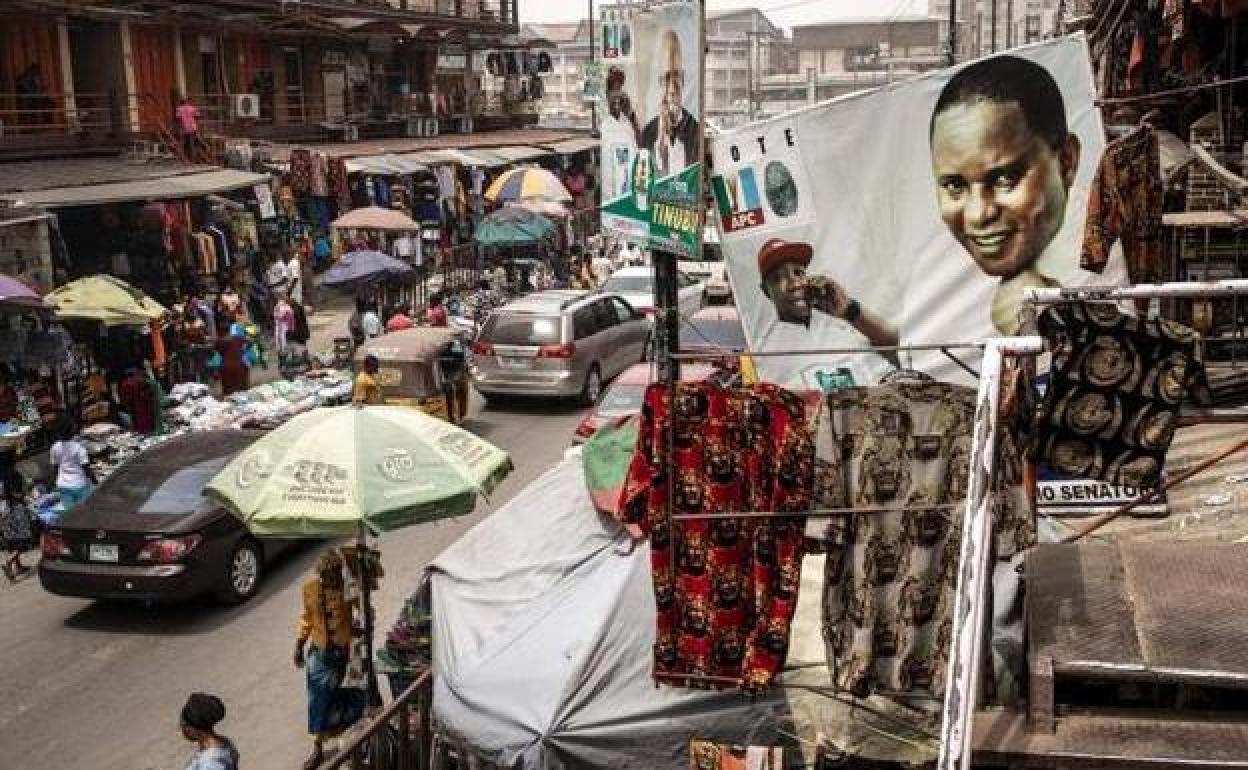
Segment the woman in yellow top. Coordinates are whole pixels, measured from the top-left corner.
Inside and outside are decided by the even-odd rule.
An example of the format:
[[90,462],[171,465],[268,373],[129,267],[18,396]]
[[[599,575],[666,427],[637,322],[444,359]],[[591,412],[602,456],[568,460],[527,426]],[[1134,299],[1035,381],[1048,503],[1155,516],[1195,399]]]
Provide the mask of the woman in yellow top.
[[353,403],[358,405],[377,404],[384,404],[384,398],[382,388],[378,380],[379,368],[379,360],[372,354],[365,357],[363,369],[356,377],[353,388]]
[[317,767],[324,758],[323,740],[337,735],[360,719],[366,704],[366,695],[362,689],[343,688],[342,683],[347,669],[352,631],[352,606],[346,601],[344,591],[343,560],[336,550],[332,549],[322,555],[318,563],[316,576],[302,586],[302,614],[294,652],[295,667],[306,667],[306,683],[308,695],[308,728],[314,739],[313,749],[304,766]]

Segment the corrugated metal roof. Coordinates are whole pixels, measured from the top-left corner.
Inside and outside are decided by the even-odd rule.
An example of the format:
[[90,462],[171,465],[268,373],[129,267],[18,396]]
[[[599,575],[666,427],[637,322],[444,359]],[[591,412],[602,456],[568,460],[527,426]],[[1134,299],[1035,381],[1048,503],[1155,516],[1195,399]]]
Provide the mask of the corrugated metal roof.
[[93,205],[118,202],[149,200],[171,200],[231,191],[269,181],[268,175],[225,169],[212,171],[133,181],[60,187],[28,192],[10,193],[0,197],[50,208]]
[[598,149],[601,141],[591,138],[578,137],[578,138],[569,139],[545,145],[558,154],[568,155],[591,150]]
[[527,146],[506,146],[489,148],[487,152],[498,156],[510,162],[519,162],[528,160],[532,160],[554,154],[551,150],[539,147]]
[[361,172],[365,173],[389,175],[394,174],[408,174],[426,170],[428,165],[409,156],[402,156],[390,154],[356,157],[345,161],[346,170],[350,173]]
[[117,156],[94,158],[70,158],[0,163],[0,194],[26,192],[56,188],[154,179],[217,170],[216,166],[187,164],[174,161],[158,160],[142,163],[128,162]]

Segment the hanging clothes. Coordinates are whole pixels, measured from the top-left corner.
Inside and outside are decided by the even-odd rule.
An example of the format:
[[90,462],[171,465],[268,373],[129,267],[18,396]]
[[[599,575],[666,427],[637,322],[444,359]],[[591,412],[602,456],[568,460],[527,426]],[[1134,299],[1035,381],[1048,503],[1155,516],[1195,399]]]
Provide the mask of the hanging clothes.
[[329,162],[328,177],[329,194],[337,203],[340,213],[350,209],[352,204],[352,199],[348,173],[344,158],[336,157]]
[[1161,281],[1167,278],[1161,227],[1164,199],[1164,187],[1161,174],[1159,145],[1156,134],[1151,128],[1143,127],[1109,144],[1105,150],[1090,189],[1081,264],[1083,269],[1099,273],[1107,266],[1113,242],[1121,240],[1130,278],[1135,284]]
[[[677,384],[674,409],[669,407],[666,385],[654,384],[645,393],[638,442],[623,486],[619,517],[635,535],[649,536],[657,619],[653,674],[656,681],[691,687],[724,686],[685,678],[689,675],[707,675],[734,680],[749,694],[764,691],[783,665],[788,646],[789,626],[795,611],[803,550],[804,517],[675,520],[670,532],[666,512],[670,474],[673,514],[761,511],[801,512],[809,509],[813,484],[813,440],[801,397],[770,384],[728,390],[703,381]],[[670,428],[675,432],[670,462],[664,462],[661,448]]]
[[708,740],[695,738],[690,740],[689,749],[689,770],[785,770],[784,751],[781,747],[761,746],[742,746],[716,743]]
[[1124,315],[1112,304],[1079,303],[1051,306],[1039,318],[1039,331],[1053,351],[1050,381],[1037,416],[1036,457],[1058,473],[1139,488],[1152,488],[1158,484],[1184,395],[1203,389],[1205,379],[1197,331],[1163,319],[1150,320]]
[[[827,395],[827,412],[816,437],[816,507],[863,509],[861,513],[812,518],[806,534],[818,538],[826,552],[823,606],[825,639],[830,672],[835,686],[861,697],[880,690],[941,696],[944,688],[971,447],[977,391],[903,371],[874,387],[853,387]],[[1021,453],[1004,435],[997,477],[1002,486],[995,509],[996,558],[1005,560],[1034,543],[1035,525],[1021,482]]]
[[329,162],[327,156],[319,152],[312,155],[312,172],[309,185],[310,194],[323,198],[329,195]]
[[308,194],[311,192],[314,169],[312,154],[308,149],[291,149],[289,160],[289,172],[290,186],[294,193]]

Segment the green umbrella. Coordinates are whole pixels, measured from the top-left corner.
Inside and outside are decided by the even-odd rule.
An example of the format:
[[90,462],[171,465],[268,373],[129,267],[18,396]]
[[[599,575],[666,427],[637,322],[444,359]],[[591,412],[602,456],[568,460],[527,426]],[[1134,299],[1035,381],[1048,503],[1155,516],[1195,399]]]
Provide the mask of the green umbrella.
[[482,219],[478,225],[474,234],[475,241],[482,246],[497,246],[532,243],[548,238],[554,233],[556,226],[548,217],[517,207],[506,207],[491,213]]
[[466,514],[473,510],[478,494],[488,495],[513,467],[508,454],[469,432],[412,408],[382,406],[322,408],[297,416],[255,443],[229,463],[206,487],[207,492],[224,503],[255,535],[283,537],[332,537],[361,535],[364,528],[375,534],[427,521]]

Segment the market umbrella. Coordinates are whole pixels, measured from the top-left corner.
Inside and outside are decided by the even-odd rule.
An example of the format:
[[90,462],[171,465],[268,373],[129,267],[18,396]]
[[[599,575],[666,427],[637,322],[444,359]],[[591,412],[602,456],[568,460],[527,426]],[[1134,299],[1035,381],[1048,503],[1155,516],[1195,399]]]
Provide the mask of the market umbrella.
[[560,218],[567,217],[570,213],[566,205],[562,202],[544,199],[527,199],[506,204],[507,206],[520,208],[549,217]]
[[495,179],[483,196],[488,200],[498,203],[536,199],[571,202],[573,198],[561,181],[551,172],[538,167],[520,167],[508,170]]
[[537,242],[552,235],[556,228],[555,224],[546,217],[520,207],[504,207],[485,216],[478,225],[474,235],[476,242],[483,246],[498,246]]
[[366,207],[353,210],[335,220],[331,225],[336,228],[353,229],[364,229],[394,231],[413,231],[421,229],[419,223],[400,211],[378,207]]
[[24,309],[47,309],[46,303],[33,289],[19,280],[7,275],[0,274],[0,307],[16,307]]
[[393,278],[407,277],[414,274],[414,269],[406,263],[385,253],[376,251],[354,251],[346,254],[322,275],[320,281],[323,286],[357,286]]
[[507,453],[464,430],[413,408],[383,406],[322,408],[299,415],[259,440],[225,466],[206,487],[206,492],[243,520],[252,533],[263,536],[324,538],[362,534],[365,529],[375,534],[424,522],[471,513],[479,494],[489,494],[513,466]]
[[61,319],[95,321],[111,326],[130,325],[146,325],[166,314],[167,310],[140,290],[114,277],[107,275],[92,275],[71,282],[51,292],[45,297],[45,301]]
[[[468,432],[416,409],[382,406],[322,408],[299,415],[257,441],[229,462],[205,487],[205,492],[242,520],[250,531],[258,536],[323,538],[356,535],[362,551],[369,531],[376,534],[427,521],[467,514],[474,508],[478,495],[488,495],[513,468],[509,454]],[[377,690],[372,661],[372,614],[368,588],[371,578],[365,565],[361,577],[366,649],[366,665],[370,702],[376,700]]]

